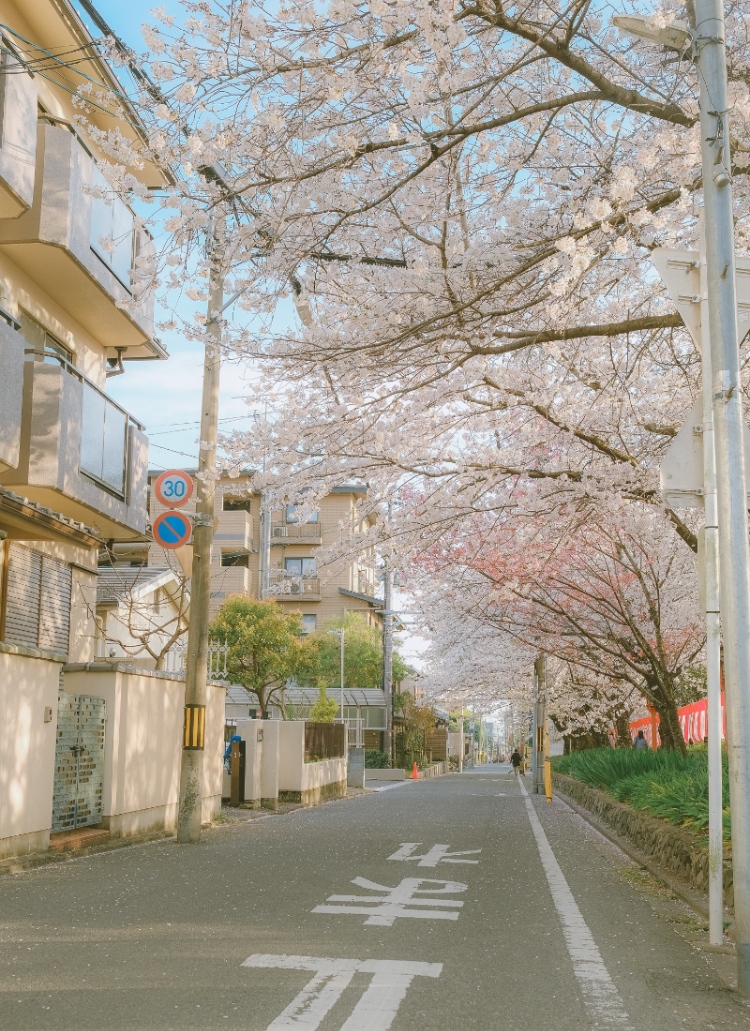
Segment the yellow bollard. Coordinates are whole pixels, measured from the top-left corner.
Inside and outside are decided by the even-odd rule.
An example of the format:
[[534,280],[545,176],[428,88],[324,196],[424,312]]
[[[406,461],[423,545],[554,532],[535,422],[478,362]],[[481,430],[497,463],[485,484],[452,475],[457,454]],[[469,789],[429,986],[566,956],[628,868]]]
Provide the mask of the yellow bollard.
[[552,775],[551,764],[549,760],[545,760],[544,765],[544,782],[546,798],[548,802],[552,802]]

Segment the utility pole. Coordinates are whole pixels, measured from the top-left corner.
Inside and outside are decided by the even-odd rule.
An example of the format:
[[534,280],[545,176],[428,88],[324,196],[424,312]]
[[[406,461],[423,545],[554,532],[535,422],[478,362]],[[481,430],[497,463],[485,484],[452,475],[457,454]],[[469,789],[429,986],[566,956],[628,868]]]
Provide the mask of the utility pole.
[[383,573],[384,594],[383,629],[383,689],[385,697],[386,715],[385,750],[391,762],[393,761],[393,687],[392,678],[393,634],[392,586],[392,572],[386,564]]
[[210,241],[209,295],[207,308],[196,507],[193,535],[193,557],[190,610],[186,663],[184,734],[181,766],[177,842],[196,843],[201,837],[205,716],[207,684],[208,636],[211,581],[210,572],[213,533],[215,480],[221,359],[221,315],[224,305],[224,276],[222,267],[225,233],[223,209],[219,206]]
[[545,794],[544,779],[544,765],[545,759],[547,711],[546,656],[540,655],[534,662],[534,694],[533,727],[532,776],[532,793],[539,794]]
[[723,0],[695,0],[696,31],[695,36],[700,88],[700,118],[705,218],[707,294],[711,347],[713,425],[715,446],[719,550],[721,566],[720,589],[726,677],[726,698],[732,817],[732,838],[735,896],[735,924],[739,992],[750,996],[750,554],[748,547],[747,487],[745,471],[735,272],[734,224],[732,206],[730,139],[729,135],[725,30]]

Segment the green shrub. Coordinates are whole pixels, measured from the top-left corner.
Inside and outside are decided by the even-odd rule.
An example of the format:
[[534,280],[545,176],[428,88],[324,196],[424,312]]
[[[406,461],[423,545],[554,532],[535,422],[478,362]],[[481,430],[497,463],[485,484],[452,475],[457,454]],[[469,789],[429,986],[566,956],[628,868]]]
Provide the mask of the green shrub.
[[365,752],[365,768],[372,769],[385,769],[390,768],[390,763],[388,755],[385,751],[374,749],[367,749]]
[[[685,757],[676,752],[620,749],[595,749],[572,753],[552,760],[555,771],[568,775],[609,793],[616,799],[675,825],[679,825],[698,832],[708,827],[708,778],[707,751],[703,746],[690,749]],[[724,837],[730,836],[727,758],[723,756]]]

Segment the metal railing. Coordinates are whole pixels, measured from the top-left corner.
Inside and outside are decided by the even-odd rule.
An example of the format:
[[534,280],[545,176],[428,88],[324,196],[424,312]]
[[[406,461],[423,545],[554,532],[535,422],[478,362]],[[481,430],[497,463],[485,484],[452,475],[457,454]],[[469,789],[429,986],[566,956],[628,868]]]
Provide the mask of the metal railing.
[[269,570],[269,587],[263,592],[266,597],[282,597],[297,596],[320,597],[320,582],[316,576],[299,576],[290,574],[283,570]]
[[80,471],[108,490],[124,497],[128,471],[128,454],[132,426],[143,432],[145,427],[60,354],[46,348],[42,350],[27,347],[24,352],[27,361],[59,364],[64,372],[78,380],[82,386]]
[[297,523],[276,522],[271,524],[271,543],[282,543],[292,541],[301,541],[305,543],[322,539],[324,531],[323,525],[317,522]]
[[343,724],[346,728],[346,734],[348,747],[364,747],[364,719],[360,718],[336,718],[334,722],[337,724]]

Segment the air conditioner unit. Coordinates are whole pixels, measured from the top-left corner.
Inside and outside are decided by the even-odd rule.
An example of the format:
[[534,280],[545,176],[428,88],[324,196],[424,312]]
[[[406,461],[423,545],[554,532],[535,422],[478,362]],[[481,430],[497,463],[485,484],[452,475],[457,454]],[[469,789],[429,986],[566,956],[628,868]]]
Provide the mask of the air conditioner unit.
[[273,529],[273,536],[277,538],[282,538],[288,536],[288,528],[285,526],[274,526]]
[[290,593],[297,594],[302,593],[302,585],[297,582],[292,582],[290,585]]

